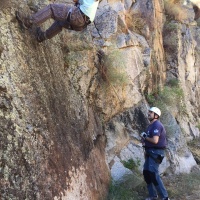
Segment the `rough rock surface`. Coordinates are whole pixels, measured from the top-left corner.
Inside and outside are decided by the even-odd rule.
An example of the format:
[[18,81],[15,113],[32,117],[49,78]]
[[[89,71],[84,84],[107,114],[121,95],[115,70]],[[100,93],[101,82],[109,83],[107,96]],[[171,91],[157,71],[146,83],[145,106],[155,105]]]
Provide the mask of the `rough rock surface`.
[[[31,13],[50,3],[59,1],[36,0],[30,1],[2,0],[0,7],[0,127],[0,199],[28,199],[47,200],[52,199],[79,200],[87,200],[104,199],[107,194],[109,181],[111,177],[116,181],[123,179],[123,175],[133,173],[123,166],[121,161],[131,159],[140,160],[139,170],[142,170],[143,154],[139,134],[149,124],[146,115],[149,106],[146,100],[146,95],[164,86],[166,82],[173,78],[177,78],[184,93],[185,114],[180,115],[176,108],[170,106],[161,119],[168,131],[169,148],[167,157],[164,161],[161,168],[162,173],[168,169],[172,173],[189,172],[197,164],[187,146],[188,141],[199,136],[200,96],[200,64],[199,47],[200,41],[199,28],[195,22],[193,10],[188,4],[188,21],[175,21],[165,15],[164,1],[160,0],[147,0],[139,1],[131,0],[119,1],[115,0],[101,1],[95,20],[85,31],[77,32],[64,30],[54,38],[39,44],[34,39],[34,28],[26,31],[20,27],[15,18],[15,10],[23,10]],[[50,20],[41,26],[44,30],[53,22]],[[128,21],[129,14],[134,17]],[[71,3],[63,0],[58,2]]]

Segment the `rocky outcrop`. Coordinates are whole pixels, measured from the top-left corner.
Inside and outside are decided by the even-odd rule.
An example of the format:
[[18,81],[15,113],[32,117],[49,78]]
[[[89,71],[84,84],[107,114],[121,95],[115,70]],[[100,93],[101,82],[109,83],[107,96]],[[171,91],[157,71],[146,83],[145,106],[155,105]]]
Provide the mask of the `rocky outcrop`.
[[[187,142],[193,138],[198,137],[199,133],[197,126],[199,122],[196,116],[199,116],[199,103],[198,99],[199,93],[198,79],[199,69],[196,68],[199,55],[197,41],[198,29],[194,20],[194,12],[188,4],[184,9],[188,15],[184,15],[184,21],[176,21],[164,15],[165,10],[161,1],[159,5],[147,2],[150,4],[139,2],[134,3],[134,8],[139,8],[138,4],[142,4],[140,13],[146,13],[142,16],[148,15],[144,5],[151,5],[150,7],[156,11],[160,10],[159,14],[161,16],[155,18],[156,22],[152,23],[159,28],[153,28],[153,34],[159,34],[154,39],[153,35],[151,38],[145,37],[152,48],[155,52],[151,54],[151,58],[154,62],[150,66],[150,70],[153,75],[150,78],[150,83],[148,86],[148,90],[154,90],[157,86],[162,87],[167,82],[174,79],[178,79],[180,82],[180,86],[184,92],[184,104],[181,99],[179,105],[183,105],[184,108],[181,114],[173,104],[169,105],[167,109],[169,111],[164,111],[161,120],[167,129],[168,137],[169,150],[167,154],[168,159],[163,162],[161,166],[161,172],[169,169],[176,173],[189,173],[196,164],[194,157],[188,149]],[[121,114],[113,120],[109,121],[107,134],[108,139],[107,148],[108,153],[107,160],[110,164],[112,174],[115,181],[120,181],[129,172],[125,171],[118,176],[116,165],[122,161],[132,159],[137,163],[138,157],[141,161],[139,167],[141,171],[143,162],[141,143],[140,144],[138,136],[140,132],[145,130],[144,122],[146,118],[144,113],[147,113],[146,102],[142,103],[144,104],[135,105],[129,114]],[[139,118],[137,112],[138,108],[142,113]],[[121,137],[122,133],[126,136],[122,141]],[[110,123],[113,124],[112,130],[109,129]],[[151,19],[150,22],[154,21],[149,17],[145,19]],[[163,64],[158,64],[159,60]],[[151,28],[150,23],[147,27]],[[155,56],[156,53],[160,55],[155,57]],[[162,61],[161,56],[166,62]],[[160,30],[162,34],[159,36]],[[136,120],[141,118],[141,121]],[[166,63],[166,69],[164,66]]]
[[[1,133],[0,137],[1,161],[1,187],[1,199],[97,199],[106,195],[107,188],[109,181],[108,169],[105,160],[104,150],[105,146],[105,137],[103,133],[101,118],[97,114],[96,109],[89,101],[89,87],[97,71],[94,65],[95,57],[91,47],[86,43],[92,39],[87,37],[88,32],[81,34],[71,35],[71,40],[77,40],[76,44],[70,40],[70,33],[65,32],[62,39],[56,38],[49,42],[39,45],[35,40],[32,34],[32,30],[21,30],[15,19],[14,11],[19,7],[8,7],[1,12],[1,58],[0,62],[1,70]],[[23,3],[19,3],[23,8],[28,10],[28,6]],[[63,42],[74,44],[74,46],[64,46]],[[78,45],[78,37],[80,42],[85,36],[85,43],[81,42]]]
[[[169,152],[161,167],[162,172],[168,170],[172,173],[189,172],[197,164],[187,146],[187,142],[199,136],[199,96],[200,92],[199,67],[199,29],[194,20],[194,12],[191,5],[184,5],[189,17],[181,21],[175,20],[166,15],[165,6],[163,1],[146,0],[142,1],[101,1],[95,21],[85,30],[80,33],[65,30],[54,38],[39,44],[34,39],[34,28],[29,30],[21,29],[15,18],[15,10],[22,9],[30,13],[46,5],[52,1],[39,0],[22,2],[10,0],[2,1],[0,15],[0,69],[1,73],[0,85],[0,177],[1,199],[64,199],[68,200],[77,199],[101,199],[106,198],[110,177],[117,181],[123,181],[124,175],[134,173],[123,166],[122,162],[131,159],[138,163],[139,170],[142,171],[143,153],[139,136],[140,132],[145,130],[148,123],[146,115],[148,108],[147,96],[161,88],[171,80],[176,79],[180,81],[180,87],[184,92],[184,98],[180,100],[183,109],[181,113],[176,104],[170,105],[163,112],[162,121],[166,127],[168,134]],[[43,29],[47,28],[52,21],[42,24]],[[70,1],[61,1],[67,3]]]

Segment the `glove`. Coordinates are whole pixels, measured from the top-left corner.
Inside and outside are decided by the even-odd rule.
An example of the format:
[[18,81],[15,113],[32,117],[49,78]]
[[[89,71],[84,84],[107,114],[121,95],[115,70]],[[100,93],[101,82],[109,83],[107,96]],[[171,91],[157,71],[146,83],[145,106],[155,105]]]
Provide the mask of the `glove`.
[[146,138],[147,136],[148,135],[144,132],[143,132],[139,135],[143,138]]

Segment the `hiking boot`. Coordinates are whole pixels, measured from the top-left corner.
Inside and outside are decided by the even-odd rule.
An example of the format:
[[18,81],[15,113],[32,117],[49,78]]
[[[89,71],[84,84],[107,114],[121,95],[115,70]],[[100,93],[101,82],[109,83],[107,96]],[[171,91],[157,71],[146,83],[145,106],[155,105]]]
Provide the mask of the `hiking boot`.
[[36,40],[40,43],[47,39],[46,34],[46,33],[42,31],[40,27],[37,27],[36,32]]
[[157,200],[158,198],[158,196],[154,196],[156,197],[149,197],[144,200]]
[[21,26],[22,24],[23,28],[28,29],[32,27],[32,24],[30,16],[24,14],[18,11],[15,12],[16,18],[20,24]]

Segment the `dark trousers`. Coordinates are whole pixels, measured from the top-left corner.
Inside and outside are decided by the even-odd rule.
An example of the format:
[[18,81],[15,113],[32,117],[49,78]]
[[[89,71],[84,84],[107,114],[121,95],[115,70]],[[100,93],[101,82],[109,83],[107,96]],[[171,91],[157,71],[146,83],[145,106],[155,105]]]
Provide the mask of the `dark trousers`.
[[[143,169],[143,173],[146,184],[147,182],[147,187],[149,194],[150,197],[154,197],[157,196],[157,192],[159,193],[162,198],[164,198],[168,197],[168,194],[164,185],[159,174],[159,165],[160,165],[156,160],[155,158],[159,155],[165,156],[164,155],[164,150],[160,149],[148,149],[150,150],[146,150],[144,167]],[[149,156],[150,155],[152,156]]]
[[46,38],[49,39],[53,37],[62,31],[62,28],[71,29],[71,30],[80,31],[84,29],[87,25],[87,24],[83,16],[83,15],[78,7],[72,5],[58,4],[49,4],[49,5],[45,7],[36,13],[31,16],[31,20],[33,24],[39,25],[43,23],[47,20],[51,18],[55,20],[55,21],[45,32]]

